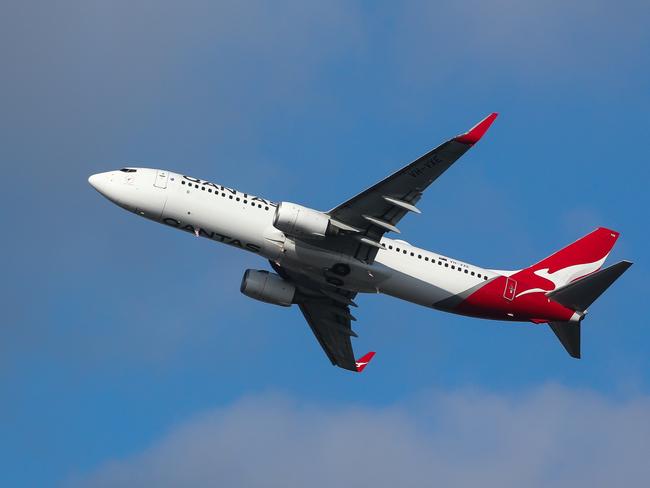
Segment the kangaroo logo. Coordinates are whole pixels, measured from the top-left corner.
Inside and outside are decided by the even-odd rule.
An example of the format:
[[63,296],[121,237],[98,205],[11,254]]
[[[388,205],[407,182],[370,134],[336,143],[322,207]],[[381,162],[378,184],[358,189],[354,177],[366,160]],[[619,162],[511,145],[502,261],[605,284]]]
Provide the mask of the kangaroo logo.
[[594,262],[575,265],[560,269],[550,273],[548,268],[536,270],[533,273],[537,276],[551,282],[553,285],[551,289],[534,288],[523,291],[516,296],[516,298],[527,294],[543,292],[544,293],[555,290],[559,287],[569,283],[575,279],[583,277],[596,271],[602,267],[609,253],[601,259]]

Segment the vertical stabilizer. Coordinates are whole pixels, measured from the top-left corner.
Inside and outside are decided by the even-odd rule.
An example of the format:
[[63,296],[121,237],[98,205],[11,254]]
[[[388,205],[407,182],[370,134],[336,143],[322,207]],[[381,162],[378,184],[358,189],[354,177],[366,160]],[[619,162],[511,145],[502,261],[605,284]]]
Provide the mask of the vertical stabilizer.
[[619,232],[601,227],[537,263],[523,271],[527,274],[535,275],[554,283],[552,289],[556,289],[573,281],[599,270],[619,237]]

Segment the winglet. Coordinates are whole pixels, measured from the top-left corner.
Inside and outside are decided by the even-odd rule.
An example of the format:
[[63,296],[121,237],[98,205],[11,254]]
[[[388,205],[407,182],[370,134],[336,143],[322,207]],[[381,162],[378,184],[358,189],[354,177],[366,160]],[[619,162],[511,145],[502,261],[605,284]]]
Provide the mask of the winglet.
[[496,112],[489,115],[473,127],[467,132],[454,138],[455,141],[466,144],[472,145],[478,142],[487,131],[498,115]]
[[371,361],[375,354],[375,352],[368,352],[367,354],[356,360],[355,365],[356,363],[357,372],[362,372],[367,365]]

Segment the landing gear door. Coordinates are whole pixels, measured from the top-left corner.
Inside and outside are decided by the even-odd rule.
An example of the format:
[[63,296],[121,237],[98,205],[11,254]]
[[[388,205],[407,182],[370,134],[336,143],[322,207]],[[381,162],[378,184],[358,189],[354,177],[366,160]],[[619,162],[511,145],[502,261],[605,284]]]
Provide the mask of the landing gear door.
[[165,189],[167,186],[167,184],[169,176],[168,172],[164,170],[157,170],[154,185],[156,187]]
[[511,301],[515,298],[515,296],[517,284],[516,280],[507,277],[504,292],[504,298]]

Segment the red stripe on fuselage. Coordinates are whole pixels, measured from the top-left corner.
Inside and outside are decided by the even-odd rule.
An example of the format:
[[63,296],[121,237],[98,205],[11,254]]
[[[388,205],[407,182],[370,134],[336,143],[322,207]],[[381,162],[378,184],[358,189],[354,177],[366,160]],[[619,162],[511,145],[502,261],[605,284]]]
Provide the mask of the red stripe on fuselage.
[[525,281],[519,281],[516,277],[518,273],[509,278],[514,281],[509,286],[516,281],[516,288],[512,301],[505,296],[509,294],[506,289],[507,277],[500,276],[491,280],[469,296],[454,309],[454,313],[498,320],[517,321],[568,321],[575,312],[553,301],[546,297],[544,291],[536,292],[517,297],[520,291],[533,288]]

